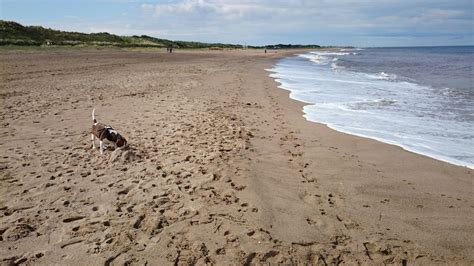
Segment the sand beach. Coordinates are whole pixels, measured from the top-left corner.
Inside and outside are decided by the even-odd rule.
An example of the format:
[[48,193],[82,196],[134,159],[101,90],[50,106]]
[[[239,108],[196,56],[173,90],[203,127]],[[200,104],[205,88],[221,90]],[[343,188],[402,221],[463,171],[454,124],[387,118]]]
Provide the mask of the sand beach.
[[[271,50],[266,54],[261,50],[177,50],[170,54],[159,50],[81,49],[51,50],[0,51],[1,130],[0,135],[0,265],[191,265],[195,264],[234,265],[287,264],[306,265],[349,264],[468,265],[474,263],[474,215],[473,170],[439,161],[403,150],[399,147],[338,132],[320,124],[309,122],[302,116],[303,103],[291,100],[266,71],[280,58],[292,55],[297,51]],[[102,156],[90,144],[91,112],[94,107],[98,122],[110,124],[128,139],[129,148],[115,150],[110,146]]]

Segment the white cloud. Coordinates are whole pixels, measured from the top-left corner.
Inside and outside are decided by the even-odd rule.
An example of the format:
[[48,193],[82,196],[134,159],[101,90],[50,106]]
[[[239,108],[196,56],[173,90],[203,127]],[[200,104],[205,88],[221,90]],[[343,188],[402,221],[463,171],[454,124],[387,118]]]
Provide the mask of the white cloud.
[[[176,2],[161,4],[142,4],[142,9],[148,12],[152,12],[155,17],[161,17],[179,15],[212,15],[219,18],[226,19],[237,19],[252,16],[257,16],[255,18],[262,16],[266,17],[271,14],[275,15],[288,13],[289,15],[293,15],[297,12],[305,11],[304,9],[294,8],[296,2],[300,3],[305,2],[300,0],[298,1],[256,1],[216,0],[184,0]],[[307,13],[312,10],[307,10],[303,13]]]
[[216,11],[216,6],[204,0],[186,0],[175,3],[163,4],[154,4],[156,5],[148,4],[142,4],[142,8],[149,11],[151,10],[155,16],[159,17],[160,16],[172,14],[177,14],[199,12],[209,12]]
[[111,3],[112,8],[106,19],[101,15],[80,14],[80,19],[63,16],[76,14],[64,13],[59,20],[39,21],[29,24],[48,25],[59,29],[91,32],[106,31],[117,34],[136,35],[144,34],[157,37],[178,40],[193,40],[198,41],[258,44],[279,43],[313,43],[327,45],[385,45],[395,41],[409,45],[411,39],[413,44],[463,44],[472,43],[472,0],[296,0],[83,0],[91,3],[98,2]]
[[141,10],[148,16],[151,24],[160,25],[165,25],[171,34],[170,38],[182,36],[195,36],[189,38],[221,41],[240,42],[246,41],[260,44],[272,42],[292,42],[334,44],[352,44],[361,45],[360,40],[365,36],[381,36],[379,39],[405,35],[409,38],[416,38],[416,34],[420,34],[424,38],[429,35],[435,35],[437,31],[446,34],[450,31],[454,34],[465,35],[469,28],[468,24],[472,22],[472,17],[467,16],[464,10],[472,8],[471,0],[459,0],[455,1],[447,0],[381,0],[377,1],[367,0],[341,0],[335,1],[321,0],[170,0],[168,2],[141,4]]
[[425,22],[440,21],[444,21],[452,19],[461,18],[465,15],[465,12],[461,10],[451,10],[433,9],[429,9],[424,11],[420,14],[414,17],[415,21]]

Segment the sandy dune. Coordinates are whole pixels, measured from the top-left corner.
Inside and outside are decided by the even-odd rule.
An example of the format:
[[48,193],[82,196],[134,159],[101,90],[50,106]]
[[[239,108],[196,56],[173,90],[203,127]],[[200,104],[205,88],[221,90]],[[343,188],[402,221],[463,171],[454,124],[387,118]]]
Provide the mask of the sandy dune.
[[[404,151],[397,147],[336,132],[322,125],[308,122],[301,116],[301,104],[291,100],[264,71],[279,57],[292,52],[230,51],[178,51],[173,54],[150,51],[91,50],[44,52],[1,52],[0,57],[1,66],[0,197],[0,264],[91,265],[243,264],[283,263],[288,264],[402,264],[474,264],[474,220],[473,171],[465,168],[454,166]],[[110,124],[128,139],[131,147],[121,150],[108,149],[102,157],[90,146],[91,111],[94,106],[99,121]]]

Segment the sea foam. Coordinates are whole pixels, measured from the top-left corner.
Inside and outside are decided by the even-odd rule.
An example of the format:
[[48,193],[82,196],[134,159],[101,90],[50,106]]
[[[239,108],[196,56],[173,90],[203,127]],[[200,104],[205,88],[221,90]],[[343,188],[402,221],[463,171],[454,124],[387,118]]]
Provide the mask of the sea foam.
[[318,51],[280,60],[273,69],[269,69],[270,75],[280,83],[282,88],[290,91],[290,97],[309,104],[303,108],[305,118],[310,121],[323,123],[336,130],[355,135],[365,137],[400,146],[407,150],[425,155],[454,164],[474,168],[474,124],[462,119],[453,119],[454,114],[442,111],[444,106],[452,104],[445,96],[451,93],[450,88],[438,93],[432,88],[402,79],[395,74],[382,72],[374,73],[360,73],[346,70],[337,64],[341,58],[349,56],[358,56],[348,51],[336,52]]

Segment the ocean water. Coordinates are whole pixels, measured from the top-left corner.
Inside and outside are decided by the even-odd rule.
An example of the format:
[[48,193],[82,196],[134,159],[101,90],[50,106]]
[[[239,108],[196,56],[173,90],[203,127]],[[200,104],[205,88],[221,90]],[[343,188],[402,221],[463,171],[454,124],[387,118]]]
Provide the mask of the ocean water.
[[290,91],[290,97],[309,104],[303,108],[305,118],[311,121],[323,123],[336,130],[351,134],[375,139],[384,142],[400,146],[407,150],[425,155],[454,164],[468,167],[474,170],[474,46],[458,47],[375,48],[359,49],[343,49],[332,51],[314,51],[280,60],[270,71],[270,75],[280,83],[282,88]]

